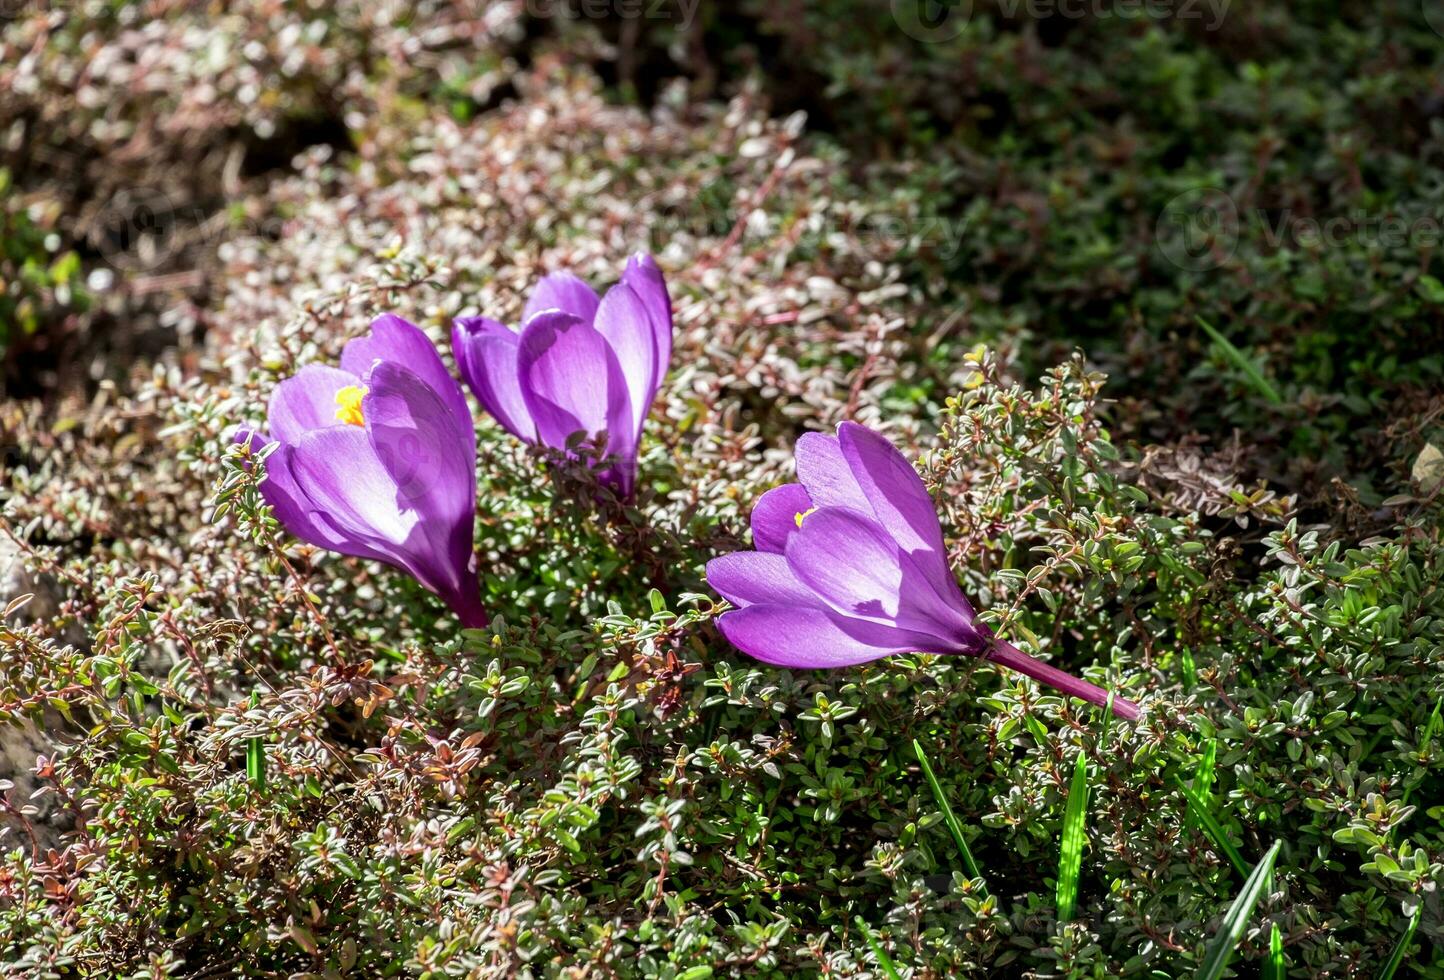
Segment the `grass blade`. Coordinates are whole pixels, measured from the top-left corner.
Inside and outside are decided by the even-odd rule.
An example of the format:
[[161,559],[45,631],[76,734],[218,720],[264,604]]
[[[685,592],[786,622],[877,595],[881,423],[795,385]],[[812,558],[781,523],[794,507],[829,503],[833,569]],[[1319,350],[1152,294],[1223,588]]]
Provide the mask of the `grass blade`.
[[879,965],[889,980],[902,980],[895,965],[876,938],[864,919],[860,916],[855,916],[855,923],[862,932],[878,961]]
[[1391,980],[1407,953],[1420,921],[1423,905],[1421,900],[1410,920],[1409,924],[1380,975],[1380,980]]
[[1255,907],[1267,888],[1272,876],[1273,867],[1282,843],[1281,839],[1275,842],[1267,853],[1252,870],[1225,916],[1219,930],[1206,950],[1204,960],[1194,980],[1217,980],[1223,973],[1246,929]]
[[1242,371],[1256,390],[1272,403],[1279,405],[1283,404],[1283,399],[1253,363],[1234,345],[1215,328],[1199,316],[1197,322],[1237,368]]
[[1222,826],[1205,803],[1194,790],[1181,780],[1175,777],[1175,783],[1188,801],[1190,814],[1196,814],[1200,824],[1218,849],[1224,853],[1241,876],[1246,877],[1249,872],[1248,866]]
[[249,738],[246,745],[246,765],[248,779],[258,791],[265,788],[266,781],[264,745],[261,738]]
[[1262,980],[1286,980],[1287,974],[1286,962],[1283,951],[1281,930],[1276,922],[1271,927],[1269,956],[1262,974]]
[[1057,914],[1059,922],[1068,922],[1073,916],[1078,895],[1089,786],[1086,756],[1080,752],[1076,764],[1065,811],[1061,843],[1056,895]]
[[[1420,745],[1420,754],[1426,752],[1430,747],[1433,737],[1440,726],[1441,720],[1441,708],[1444,708],[1444,695],[1436,701],[1435,706],[1426,726],[1425,732]],[[1405,791],[1402,801],[1407,806],[1413,787],[1409,787]]]
[[[919,742],[915,738],[912,744],[923,773],[946,824],[954,839],[967,872],[972,879],[982,880],[983,876],[966,842],[961,826],[950,805]],[[988,894],[985,883],[982,892],[985,898]]]
[[[1203,751],[1192,787],[1199,799],[1203,801],[1205,810],[1209,807],[1216,757],[1216,739],[1207,739],[1204,744]],[[1194,805],[1190,802],[1184,825],[1190,827],[1197,825],[1198,819],[1194,812]]]
[[[257,790],[264,790],[266,783],[266,763],[264,743],[262,737],[254,737],[246,740],[246,764],[247,778]],[[250,706],[254,708],[259,705],[259,698],[257,693],[253,691],[250,700]]]

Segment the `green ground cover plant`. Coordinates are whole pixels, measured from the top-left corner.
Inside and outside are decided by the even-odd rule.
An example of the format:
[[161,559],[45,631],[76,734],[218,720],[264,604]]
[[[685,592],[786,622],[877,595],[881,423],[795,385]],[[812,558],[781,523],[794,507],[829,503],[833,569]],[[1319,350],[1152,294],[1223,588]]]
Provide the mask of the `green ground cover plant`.
[[[918,41],[881,4],[756,4],[700,5],[691,21],[563,16],[533,4],[239,4],[224,17],[193,4],[83,3],[0,12],[0,230],[0,343],[6,343],[0,584],[0,975],[21,977],[408,976],[1249,977],[1444,978],[1444,724],[1444,517],[1437,259],[1420,241],[1273,242],[1277,218],[1428,217],[1438,192],[1439,37],[1414,5],[1258,4],[1230,10],[1221,25],[1029,16],[979,2],[956,36]],[[654,253],[671,287],[676,350],[641,439],[635,498],[620,498],[582,462],[558,464],[477,412],[476,544],[487,627],[469,630],[405,572],[298,543],[267,508],[238,428],[262,428],[275,387],[308,364],[330,364],[385,311],[419,324],[444,353],[454,316],[516,322],[539,276],[565,269],[606,287],[634,251]],[[998,637],[1142,706],[1132,722],[974,658],[914,654],[835,671],[788,671],[752,660],[725,641],[706,562],[752,546],[747,516],[764,491],[793,480],[796,441],[846,420],[871,426],[904,451],[934,499],[957,583]],[[1248,217],[1227,249],[1197,216],[1226,200]]]

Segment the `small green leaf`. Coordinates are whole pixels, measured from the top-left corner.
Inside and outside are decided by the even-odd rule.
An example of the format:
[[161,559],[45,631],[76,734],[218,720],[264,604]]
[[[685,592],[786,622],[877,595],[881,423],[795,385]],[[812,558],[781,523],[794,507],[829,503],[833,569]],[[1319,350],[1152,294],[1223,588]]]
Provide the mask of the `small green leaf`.
[[1270,883],[1274,864],[1282,844],[1281,840],[1275,842],[1267,853],[1252,870],[1225,916],[1219,930],[1207,947],[1203,962],[1194,980],[1217,980],[1223,973],[1246,929],[1255,907]]

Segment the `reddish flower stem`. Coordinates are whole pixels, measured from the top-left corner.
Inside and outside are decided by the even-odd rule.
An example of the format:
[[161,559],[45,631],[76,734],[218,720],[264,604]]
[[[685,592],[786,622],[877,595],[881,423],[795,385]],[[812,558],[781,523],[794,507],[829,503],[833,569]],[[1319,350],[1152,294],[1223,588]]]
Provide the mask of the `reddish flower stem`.
[[[1097,686],[1038,660],[1002,640],[994,639],[990,650],[984,654],[984,659],[1016,671],[1069,695],[1100,706],[1107,706],[1109,692]],[[1138,705],[1115,694],[1112,709],[1115,716],[1134,722],[1140,715]]]

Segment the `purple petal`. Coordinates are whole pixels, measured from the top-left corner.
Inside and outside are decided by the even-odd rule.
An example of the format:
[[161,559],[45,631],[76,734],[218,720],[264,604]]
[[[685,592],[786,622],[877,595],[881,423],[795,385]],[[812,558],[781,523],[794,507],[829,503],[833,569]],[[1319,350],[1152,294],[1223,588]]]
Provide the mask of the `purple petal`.
[[392,362],[376,364],[369,377],[369,390],[364,403],[368,431],[375,454],[394,481],[397,505],[418,513],[419,522],[406,544],[415,556],[414,563],[428,569],[422,581],[443,594],[461,587],[473,552],[476,486],[474,433],[469,424],[463,429],[437,392],[415,374]]
[[576,317],[588,323],[592,322],[597,314],[600,300],[596,292],[586,283],[570,272],[563,271],[544,277],[533,292],[524,310],[523,323],[527,323],[539,313],[551,310],[558,310]]
[[421,515],[398,502],[396,481],[376,453],[366,430],[361,427],[344,425],[305,433],[291,448],[291,468],[296,484],[314,509],[324,515],[348,544],[340,550],[351,555],[354,546],[381,553],[394,564],[398,564],[420,577],[405,551],[405,544],[415,531]]
[[937,636],[932,652],[961,651],[976,646],[976,634],[960,611],[938,597],[911,560],[895,544],[881,525],[858,511],[826,506],[805,517],[799,530],[786,542],[786,560],[799,580],[842,615],[863,618]]
[[368,335],[351,340],[343,351],[341,362],[342,368],[364,379],[377,361],[393,363],[404,367],[416,374],[440,395],[459,421],[468,426],[473,423],[464,393],[445,365],[431,340],[419,327],[396,315],[386,314],[373,319]]
[[658,370],[653,387],[659,386],[668,368],[672,355],[674,324],[671,301],[662,271],[652,257],[644,253],[638,253],[629,259],[621,281],[635,292],[647,310],[654,337]]
[[536,427],[527,408],[518,379],[518,354],[520,338],[515,332],[496,321],[481,317],[456,319],[453,328],[453,353],[462,375],[484,409],[509,432],[527,442],[536,442]]
[[733,553],[713,559],[706,565],[706,577],[710,586],[735,606],[741,608],[760,603],[783,604],[795,604],[802,607],[822,607],[822,601],[796,578],[783,555],[754,551]]
[[838,428],[840,450],[876,518],[902,550],[910,554],[942,599],[963,603],[971,617],[973,612],[960,590],[949,566],[945,544],[935,508],[922,480],[907,459],[884,437],[856,423],[844,422]]
[[421,512],[426,519],[454,522],[474,516],[475,482],[475,443],[472,428],[460,426],[441,396],[415,373],[393,362],[377,363],[368,378],[368,392],[363,402],[367,432],[377,456],[394,481],[398,502]]
[[820,669],[852,666],[892,655],[928,650],[933,641],[927,636],[865,621],[850,619],[828,610],[767,604],[758,604],[726,613],[718,621],[719,629],[734,646],[753,657],[769,664],[798,669]]
[[[308,500],[297,484],[291,469],[291,451],[288,446],[279,445],[264,461],[264,475],[258,489],[279,522],[290,534],[313,546],[335,551],[342,551],[346,541],[335,533],[331,526],[314,513]],[[252,453],[259,453],[273,442],[265,436],[250,430],[240,430],[233,439],[237,443],[251,442]],[[363,557],[378,557],[375,553],[367,552]]]
[[629,397],[630,413],[639,434],[652,405],[659,379],[655,338],[648,311],[641,299],[631,287],[624,283],[611,288],[602,300],[595,319],[595,328],[607,340],[621,368]]
[[519,376],[526,405],[536,424],[540,442],[557,449],[565,449],[568,438],[578,432],[594,435],[607,432],[610,451],[628,460],[635,451],[629,395],[621,367],[606,340],[594,327],[572,315],[559,312],[543,312],[530,320],[522,332],[518,362]]
[[361,378],[351,372],[314,364],[303,367],[296,375],[281,382],[273,391],[268,410],[268,427],[273,437],[284,443],[295,442],[304,432],[342,424],[336,417],[337,407],[336,394],[345,387],[361,385]]
[[758,551],[782,554],[787,540],[799,528],[798,517],[813,509],[813,503],[802,485],[794,483],[773,488],[762,495],[754,506],[750,519],[754,546]]
[[799,480],[816,507],[845,507],[870,515],[872,509],[844,457],[837,437],[820,433],[808,433],[800,437],[795,448],[795,464]]

